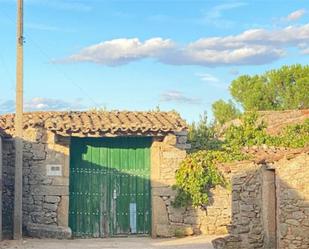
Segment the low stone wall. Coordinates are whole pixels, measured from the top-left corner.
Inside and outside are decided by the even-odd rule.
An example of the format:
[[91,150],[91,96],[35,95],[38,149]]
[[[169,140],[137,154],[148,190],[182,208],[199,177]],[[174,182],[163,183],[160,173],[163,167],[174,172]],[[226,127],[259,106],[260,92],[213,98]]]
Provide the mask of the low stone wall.
[[230,222],[231,205],[230,201],[231,195],[229,190],[219,187],[215,188],[211,192],[210,204],[205,211],[198,208],[174,208],[172,204],[177,193],[171,188],[175,183],[175,174],[181,162],[186,157],[185,145],[186,147],[186,134],[182,136],[178,134],[175,136],[171,135],[165,138],[163,142],[156,141],[153,146],[153,159],[152,166],[155,172],[152,182],[153,204],[153,212],[155,223],[153,227],[154,236],[166,237],[191,235],[196,234],[227,234],[227,226]]

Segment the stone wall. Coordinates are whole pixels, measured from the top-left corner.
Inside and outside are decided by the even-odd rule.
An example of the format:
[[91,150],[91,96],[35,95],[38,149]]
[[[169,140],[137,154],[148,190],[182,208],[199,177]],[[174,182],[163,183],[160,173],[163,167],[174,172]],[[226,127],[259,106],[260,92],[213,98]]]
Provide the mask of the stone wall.
[[[68,229],[68,199],[69,191],[68,178],[69,162],[68,157],[69,153],[69,149],[68,145],[56,143],[56,136],[52,133],[47,133],[41,129],[35,129],[31,128],[24,130],[23,172],[23,228],[24,232],[37,237],[63,237],[70,236],[70,229]],[[4,231],[11,235],[12,234],[14,191],[14,159],[15,155],[14,142],[11,138],[10,140],[4,140],[4,149],[3,154],[4,162],[3,177],[4,181],[3,204]],[[46,165],[62,165],[62,176],[47,176]],[[52,234],[48,231],[54,231]]]
[[4,237],[12,237],[13,224],[14,192],[14,167],[15,155],[14,144],[13,140],[8,140],[3,139],[3,149],[2,153],[3,159],[3,163],[2,180],[3,178],[2,187],[3,192],[2,195],[2,214],[3,220],[2,218],[3,233]]
[[309,248],[309,154],[304,154],[290,160],[284,159],[277,163],[275,167],[277,179],[276,183],[277,187],[278,224],[277,228],[278,234],[278,248],[282,249]]
[[213,189],[211,193],[210,204],[205,211],[199,208],[175,208],[171,205],[175,198],[176,194],[172,187],[175,182],[175,173],[181,162],[186,157],[186,150],[188,147],[186,137],[187,133],[178,133],[175,135],[169,135],[162,141],[155,141],[152,147],[152,159],[153,176],[152,180],[153,208],[153,236],[167,237],[176,236],[181,236],[197,234],[227,234],[227,226],[230,222],[231,205],[229,200],[231,195],[229,190],[219,187]]
[[228,236],[214,240],[213,242],[215,249],[246,249],[261,248],[270,249],[277,248],[281,249],[304,248],[309,248],[309,153],[303,153],[289,158],[285,158],[273,163],[261,164],[257,164],[253,162],[241,162],[231,165],[232,185],[232,222],[230,227]]
[[262,179],[261,173],[259,170],[259,166],[252,162],[246,162],[229,165],[231,170],[230,175],[232,187],[232,216],[231,223],[229,226],[229,236],[215,240],[214,243],[215,248],[223,248],[230,249],[235,248],[244,249],[263,248],[263,240],[264,236],[262,226],[261,208],[262,204],[262,191],[261,187]]
[[[68,226],[69,170],[69,141],[56,141],[57,137],[54,133],[48,132],[42,129],[27,129],[24,133],[24,148],[23,171],[23,224],[26,225],[26,231],[31,235],[38,237],[70,237],[70,230]],[[48,165],[61,165],[61,176],[47,176],[47,169]],[[54,233],[49,232],[54,230]],[[38,226],[38,224],[43,226]]]
[[[37,237],[69,238],[71,234],[68,224],[69,204],[69,149],[70,139],[56,135],[41,128],[29,128],[24,131],[23,185],[23,227],[26,234]],[[152,235],[164,237],[179,236],[198,234],[227,234],[227,225],[230,224],[231,214],[230,191],[219,186],[211,191],[210,205],[205,210],[190,208],[174,208],[171,204],[175,197],[176,193],[172,188],[175,183],[175,173],[186,154],[188,148],[186,131],[161,137],[154,138],[151,150],[152,156],[151,168],[152,200]],[[7,140],[4,144],[4,196],[3,200],[4,208],[4,225],[6,230],[12,232],[14,189],[14,145],[13,140]],[[62,165],[62,176],[47,176],[47,165]]]

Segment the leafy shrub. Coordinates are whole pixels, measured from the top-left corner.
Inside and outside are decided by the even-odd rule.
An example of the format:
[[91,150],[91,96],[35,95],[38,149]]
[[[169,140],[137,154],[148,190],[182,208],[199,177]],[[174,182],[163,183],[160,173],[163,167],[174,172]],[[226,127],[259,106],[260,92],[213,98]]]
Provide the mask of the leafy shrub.
[[280,135],[272,137],[270,135],[268,138],[267,144],[274,146],[278,146],[294,148],[301,148],[307,146],[309,146],[309,119],[306,119],[303,124],[296,124],[285,127]]
[[200,150],[219,149],[222,143],[222,142],[217,139],[214,127],[212,124],[208,124],[208,119],[206,114],[205,112],[202,116],[201,114],[199,121],[196,123],[194,122],[189,126],[188,141],[191,145],[191,152],[194,152]]
[[245,113],[242,118],[242,124],[239,126],[231,125],[226,131],[224,135],[225,141],[227,147],[238,148],[245,146],[261,145],[266,143],[268,139],[268,135],[266,133],[266,125],[262,122],[258,122],[258,115],[255,111],[251,113]]
[[[266,133],[266,126],[263,122],[259,122],[257,113],[248,113],[243,115],[241,125],[229,127],[225,133],[225,139],[216,149],[202,150],[188,154],[180,166],[176,173],[176,184],[174,187],[178,192],[173,205],[178,207],[191,205],[205,207],[209,202],[209,193],[210,189],[218,185],[227,187],[229,183],[220,172],[216,166],[220,163],[231,162],[249,158],[241,152],[241,148],[245,146],[257,146],[265,144],[271,146],[299,148],[309,145],[309,118],[302,124],[291,125],[285,128],[279,136],[271,136]],[[200,135],[193,135],[203,141],[203,133],[208,135],[204,138],[209,141],[210,136],[208,132],[207,127],[203,127],[204,132],[197,133]],[[206,149],[206,144],[204,144]]]
[[224,186],[228,186],[228,183],[224,177],[217,168],[217,163],[229,162],[235,157],[241,159],[245,158],[240,154],[236,155],[236,152],[234,155],[226,152],[227,151],[213,151],[215,150],[207,151],[203,150],[188,155],[184,161],[181,164],[176,174],[176,182],[175,189],[177,189],[178,193],[173,204],[176,207],[186,206],[190,204],[194,206],[202,206],[207,205],[209,199],[208,195],[209,189],[218,185]]

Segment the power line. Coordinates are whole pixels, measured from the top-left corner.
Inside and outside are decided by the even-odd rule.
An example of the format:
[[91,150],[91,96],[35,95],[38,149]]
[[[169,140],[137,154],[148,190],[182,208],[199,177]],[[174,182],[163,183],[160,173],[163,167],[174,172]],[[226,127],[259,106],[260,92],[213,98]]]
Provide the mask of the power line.
[[[63,77],[73,85],[77,88],[84,94],[88,97],[91,102],[96,106],[99,107],[99,105],[84,89],[79,85],[68,75],[58,66],[55,64],[50,64],[53,65],[56,70],[57,68],[58,73],[62,74]],[[51,57],[47,54],[39,44],[34,41],[35,40],[30,39],[30,40],[34,46],[38,49],[38,51],[48,59],[48,61],[52,61]]]
[[2,66],[4,73],[6,73],[8,75],[10,84],[10,89],[15,92],[15,81],[13,75],[10,70],[7,64],[6,63],[4,56],[0,53],[0,61],[3,67]]
[[[60,74],[69,82],[74,86],[85,96],[97,107],[100,107],[100,105],[89,95],[87,91],[86,91],[78,84],[66,73],[58,66],[56,64],[52,64],[51,63],[58,72]],[[32,44],[43,56],[47,58],[48,61],[52,61],[51,57],[48,54],[35,40],[30,37],[32,36],[27,35],[27,40],[31,41],[30,42],[30,46]],[[14,24],[17,22],[6,13],[2,10],[0,10],[3,15],[7,17],[6,18]]]

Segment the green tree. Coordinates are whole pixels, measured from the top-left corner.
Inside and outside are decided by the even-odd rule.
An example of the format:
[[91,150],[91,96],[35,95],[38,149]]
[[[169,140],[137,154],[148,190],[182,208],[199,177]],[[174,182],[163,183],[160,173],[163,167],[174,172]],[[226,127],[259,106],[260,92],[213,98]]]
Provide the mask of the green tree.
[[212,105],[212,110],[215,118],[215,122],[221,124],[221,125],[231,120],[236,118],[240,115],[240,111],[235,107],[234,103],[230,100],[227,102],[226,102],[223,100],[217,100],[219,101],[215,101]]
[[290,66],[284,66],[279,69],[268,71],[264,74],[251,76],[247,75],[243,75],[232,81],[230,88],[231,94],[235,100],[241,104],[245,111],[260,110],[273,110],[296,109],[304,109],[309,108],[309,65],[304,66],[297,64]]
[[220,146],[220,142],[216,139],[214,127],[212,124],[208,124],[208,120],[206,112],[202,115],[200,115],[200,118],[198,122],[194,122],[189,126],[188,141],[191,145],[191,152],[196,151],[202,149],[212,149],[217,148]]

